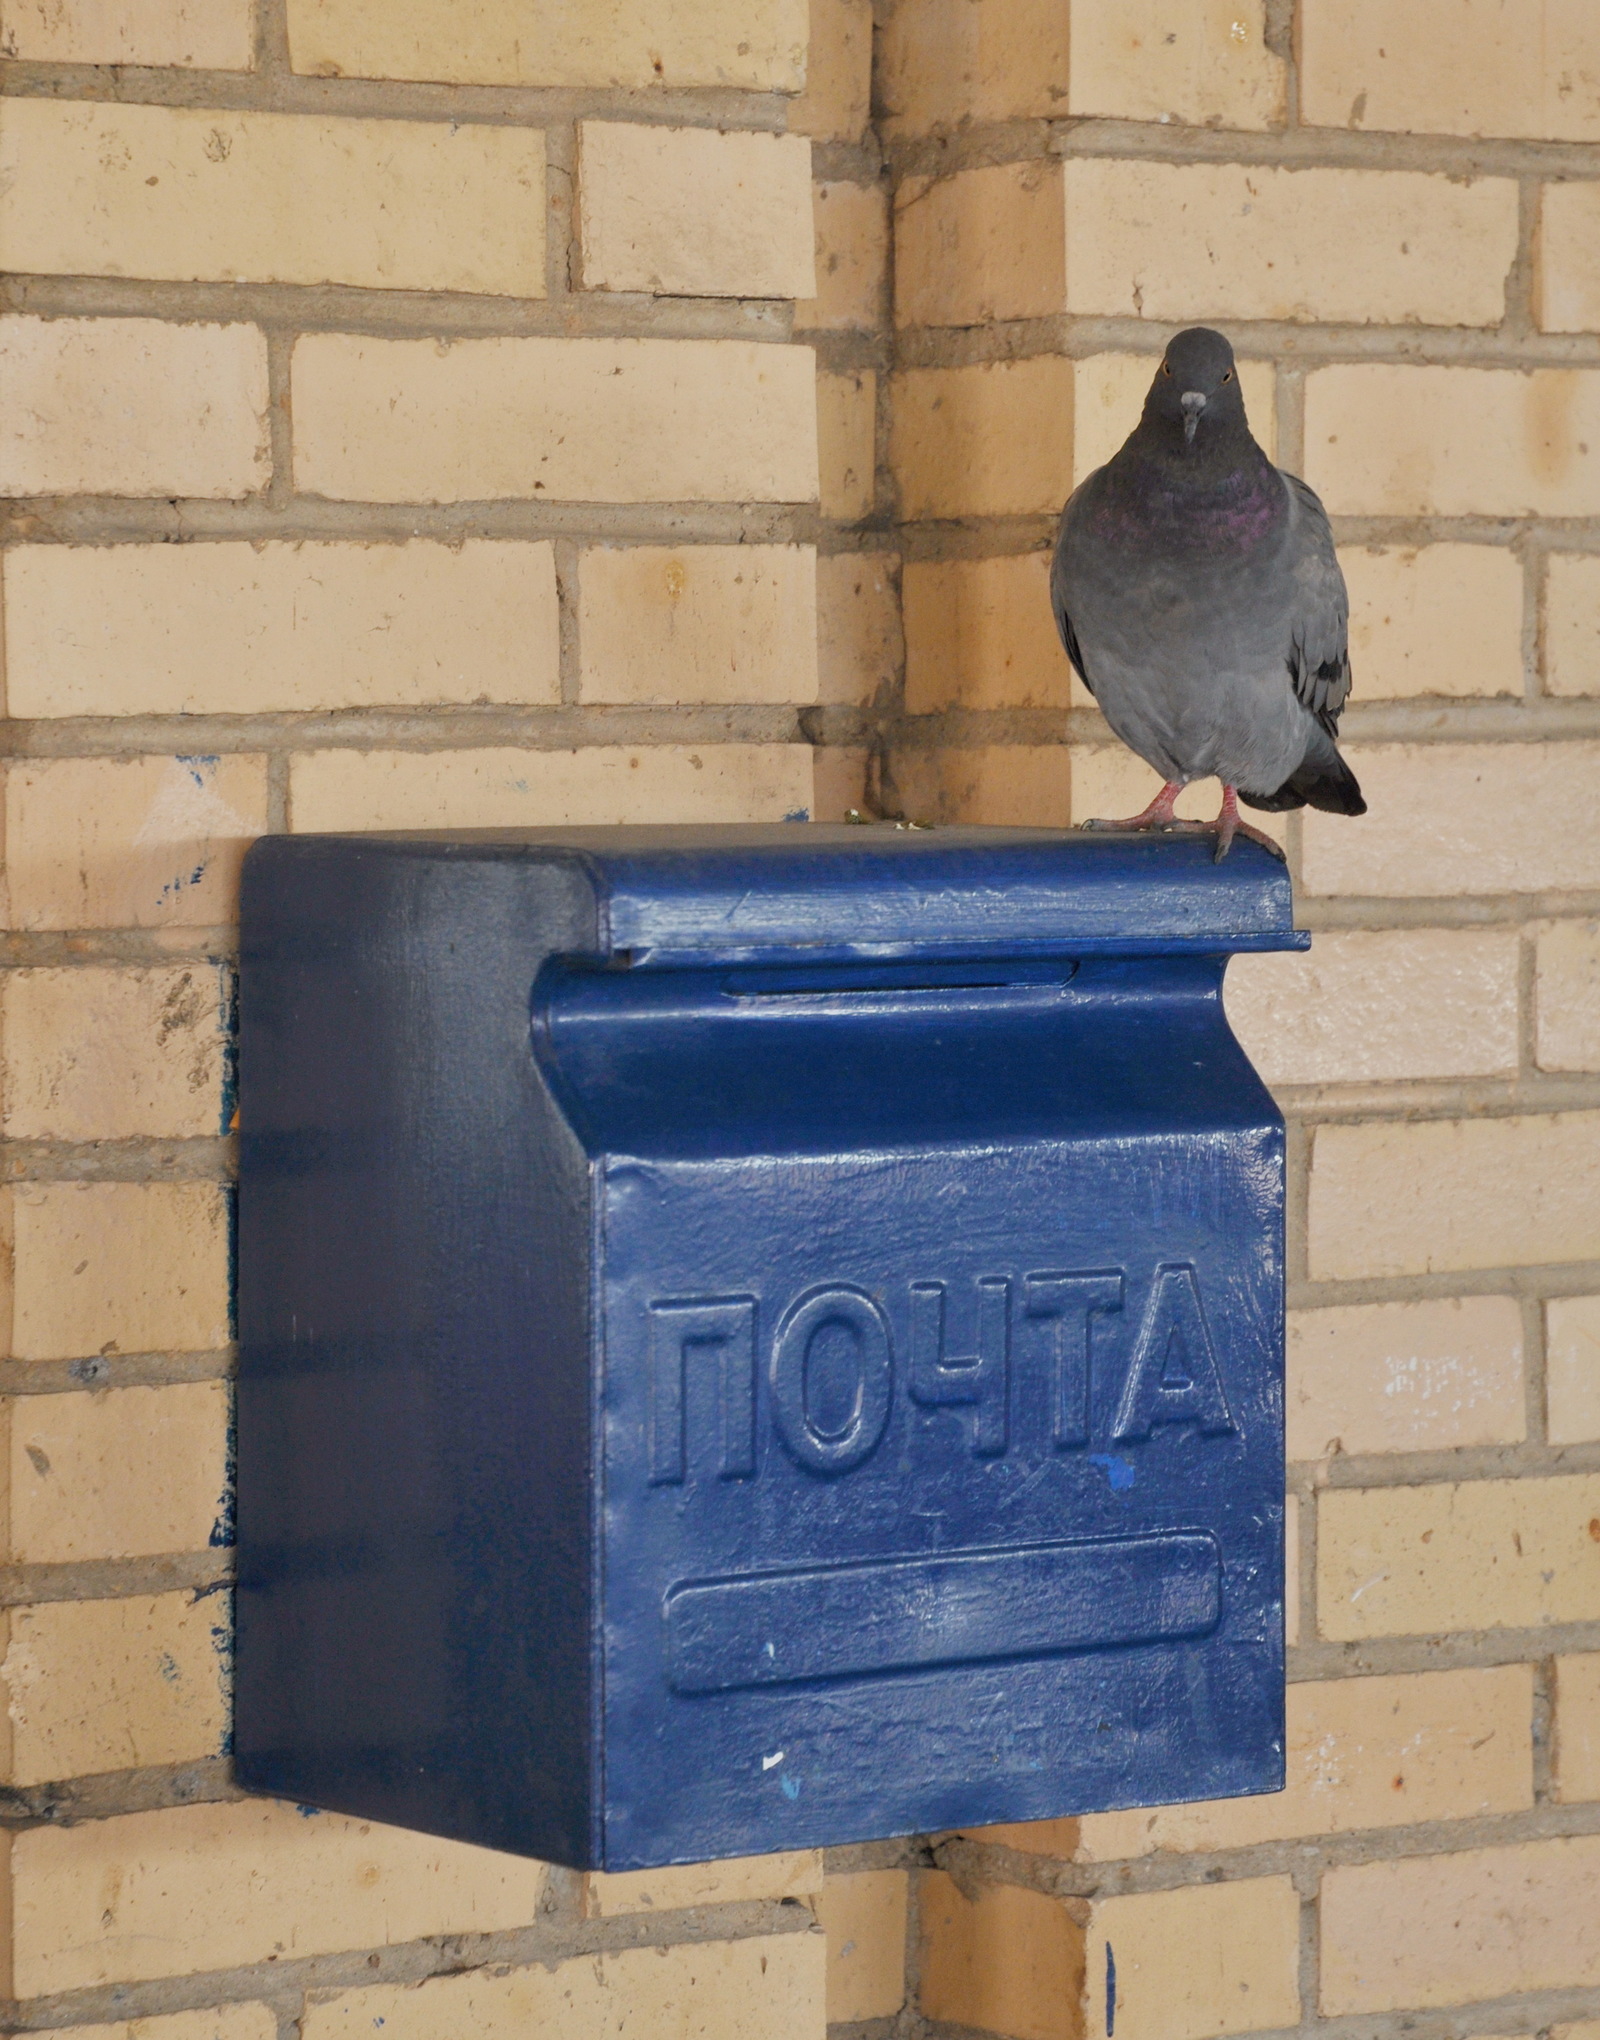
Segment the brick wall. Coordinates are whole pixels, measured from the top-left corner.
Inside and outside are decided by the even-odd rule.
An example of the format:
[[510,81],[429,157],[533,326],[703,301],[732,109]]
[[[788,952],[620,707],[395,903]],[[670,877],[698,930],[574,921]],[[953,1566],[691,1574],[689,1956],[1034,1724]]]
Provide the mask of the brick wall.
[[[5,1721],[0,1722],[12,2026],[114,2040],[333,2040],[334,2032],[794,2039],[956,2033],[1101,2040],[1113,1949],[1119,2040],[1327,2029],[1328,2040],[1600,2040],[1600,835],[1586,778],[1600,751],[1600,17],[1581,0],[898,0],[737,0],[0,0],[0,437],[5,645],[3,1077]],[[241,847],[264,829],[841,814],[1057,821],[1141,803],[1153,781],[1109,736],[1054,644],[1043,567],[1060,498],[1129,430],[1163,338],[1194,318],[1227,326],[1257,432],[1329,500],[1354,598],[1357,695],[1345,728],[1373,813],[1280,823],[1316,951],[1235,965],[1230,1010],[1293,1119],[1291,1788],[1281,1797],[830,1853],[592,1880],[232,1793],[226,1763],[230,917]]]
[[[889,786],[922,819],[1062,820],[1141,807],[1157,780],[1115,743],[1056,648],[1043,590],[1058,502],[1131,428],[1163,342],[1176,325],[1213,322],[1231,334],[1257,436],[1325,496],[1351,589],[1356,680],[1345,747],[1372,803],[1368,818],[1277,817],[1314,953],[1234,965],[1229,1012],[1291,1118],[1289,1428],[1292,1544],[1288,1791],[1282,1797],[935,1837],[917,1885],[917,2004],[938,2031],[1105,2040],[1113,1957],[1116,2040],[1194,2040],[1237,2032],[1600,2040],[1600,931],[1600,825],[1584,791],[1600,751],[1600,15],[1582,0],[896,0],[880,38],[879,106],[894,195],[895,358],[889,439],[904,561],[904,714],[890,729]],[[1214,811],[1212,784],[1179,811]]]

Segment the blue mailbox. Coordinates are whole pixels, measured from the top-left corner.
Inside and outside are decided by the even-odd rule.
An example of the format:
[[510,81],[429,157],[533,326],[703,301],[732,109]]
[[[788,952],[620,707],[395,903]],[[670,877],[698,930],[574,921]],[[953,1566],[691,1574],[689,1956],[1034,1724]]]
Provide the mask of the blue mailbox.
[[1248,842],[1217,866],[1208,839],[784,825],[766,828],[626,828],[266,839],[250,854],[243,904],[237,1774],[251,1789],[582,1867],[620,1868],[1274,1789],[1283,1783],[1283,1126],[1221,1010],[1228,953],[1299,947],[1284,868]]

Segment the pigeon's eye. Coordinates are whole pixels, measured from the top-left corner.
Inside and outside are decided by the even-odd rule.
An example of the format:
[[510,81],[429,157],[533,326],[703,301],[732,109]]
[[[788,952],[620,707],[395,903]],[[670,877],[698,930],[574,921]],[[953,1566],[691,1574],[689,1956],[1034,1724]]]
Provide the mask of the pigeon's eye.
[[1221,379],[1223,383],[1227,383],[1231,381],[1233,372],[1231,370],[1224,372]]
[[1169,363],[1163,361],[1162,366],[1162,371],[1166,376],[1170,377],[1172,373]]

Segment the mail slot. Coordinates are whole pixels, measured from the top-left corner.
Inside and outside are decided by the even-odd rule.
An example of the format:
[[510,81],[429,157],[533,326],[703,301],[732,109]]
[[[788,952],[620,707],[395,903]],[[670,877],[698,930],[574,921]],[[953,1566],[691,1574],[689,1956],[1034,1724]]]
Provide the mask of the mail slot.
[[1201,838],[790,825],[271,838],[250,853],[242,909],[236,1770],[249,1789],[581,1867],[633,1867],[1277,1789],[1283,1783],[1283,1124],[1225,1023],[1220,985],[1231,952],[1299,947],[1284,867],[1246,842],[1219,866]]

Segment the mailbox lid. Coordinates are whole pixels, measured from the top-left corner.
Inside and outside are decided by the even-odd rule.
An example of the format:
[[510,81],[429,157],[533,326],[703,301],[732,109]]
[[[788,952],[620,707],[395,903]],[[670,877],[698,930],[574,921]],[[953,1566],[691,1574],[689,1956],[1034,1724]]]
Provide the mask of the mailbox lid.
[[451,857],[509,856],[566,864],[595,902],[594,953],[649,967],[733,956],[778,959],[801,952],[815,960],[869,956],[1023,954],[1034,951],[1116,954],[1207,952],[1303,948],[1310,939],[1293,928],[1291,887],[1284,864],[1256,845],[1240,840],[1224,863],[1214,863],[1211,838],[995,828],[907,829],[881,825],[606,827],[369,837],[364,842]]

